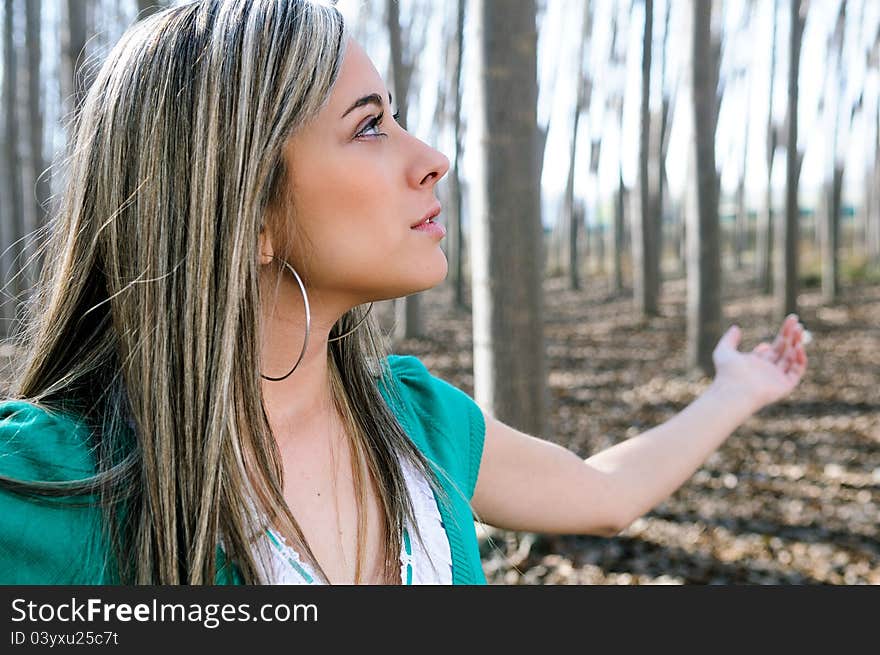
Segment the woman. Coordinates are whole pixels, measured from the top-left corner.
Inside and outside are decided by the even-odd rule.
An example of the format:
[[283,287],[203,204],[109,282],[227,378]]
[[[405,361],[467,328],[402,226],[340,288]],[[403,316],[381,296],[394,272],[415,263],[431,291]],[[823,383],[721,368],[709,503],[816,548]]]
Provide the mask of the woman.
[[794,389],[807,363],[795,317],[788,318],[776,342],[741,355],[735,330],[725,335],[714,352],[718,375],[707,393],[668,423],[583,461],[568,450],[516,431],[484,413],[469,396],[433,375],[414,357],[387,356],[370,310],[374,301],[408,295],[438,285],[448,272],[438,230],[422,224],[439,211],[433,188],[449,167],[446,157],[409,135],[391,119],[391,98],[364,51],[350,39],[335,8],[304,1],[201,0],[158,13],[128,30],[98,73],[78,119],[63,204],[50,227],[44,270],[20,344],[25,356],[10,397],[0,409],[0,582],[37,584],[152,583],[484,583],[472,516],[499,527],[547,532],[613,534],[676,489],[746,416]]

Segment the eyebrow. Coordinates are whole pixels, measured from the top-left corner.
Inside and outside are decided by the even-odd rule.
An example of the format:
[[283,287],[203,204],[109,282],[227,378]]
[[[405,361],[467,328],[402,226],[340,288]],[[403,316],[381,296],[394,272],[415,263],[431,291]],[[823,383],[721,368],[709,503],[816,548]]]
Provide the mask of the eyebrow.
[[[341,118],[345,118],[351,111],[368,104],[373,104],[381,108],[382,106],[382,97],[377,93],[373,93],[362,97],[357,100],[342,114]],[[392,97],[390,91],[388,95],[390,106],[392,102]]]

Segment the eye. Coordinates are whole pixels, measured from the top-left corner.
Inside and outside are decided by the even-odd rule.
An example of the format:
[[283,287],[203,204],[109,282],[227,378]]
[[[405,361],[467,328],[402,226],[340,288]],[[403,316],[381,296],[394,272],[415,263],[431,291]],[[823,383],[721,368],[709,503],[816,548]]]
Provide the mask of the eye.
[[[361,130],[357,133],[356,137],[367,136],[380,136],[387,137],[388,135],[382,132],[376,132],[372,134],[368,133],[379,128],[385,115],[384,111],[373,117],[372,117]],[[400,116],[399,111],[391,116],[397,122]]]

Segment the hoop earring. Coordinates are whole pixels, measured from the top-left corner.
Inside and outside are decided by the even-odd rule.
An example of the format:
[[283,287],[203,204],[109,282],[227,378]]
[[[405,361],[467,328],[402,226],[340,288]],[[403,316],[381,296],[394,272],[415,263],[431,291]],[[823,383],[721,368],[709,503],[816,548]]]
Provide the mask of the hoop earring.
[[293,367],[286,375],[279,377],[272,377],[259,374],[265,379],[271,381],[280,381],[286,379],[298,366],[303,358],[306,351],[310,329],[310,307],[305,287],[300,277],[292,266],[283,259],[270,255],[274,259],[278,259],[285,267],[289,269],[295,278],[300,288],[304,303],[306,323],[306,329],[302,347],[300,354]]
[[362,318],[358,322],[353,328],[342,335],[328,339],[328,341],[335,341],[341,339],[346,336],[350,334],[360,327],[360,326],[366,319],[370,312],[372,308],[374,303],[372,301],[369,307]]
[[[266,376],[261,373],[261,377],[270,381],[280,381],[288,378],[298,366],[303,358],[306,351],[310,329],[310,305],[305,287],[300,277],[292,266],[284,260],[271,255],[272,259],[278,259],[285,267],[289,269],[295,278],[299,286],[303,299],[305,309],[306,323],[306,330],[301,352],[292,369],[286,375],[279,377],[274,377]],[[349,335],[361,326],[367,318],[373,307],[373,301],[364,315],[352,329],[341,335],[328,339],[328,341],[335,341]]]

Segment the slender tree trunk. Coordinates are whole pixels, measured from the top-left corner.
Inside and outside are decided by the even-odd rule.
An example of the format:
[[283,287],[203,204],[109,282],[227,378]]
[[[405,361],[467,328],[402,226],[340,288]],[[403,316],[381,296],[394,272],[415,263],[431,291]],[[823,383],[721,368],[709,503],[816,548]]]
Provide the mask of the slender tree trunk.
[[798,272],[799,228],[798,184],[802,158],[798,148],[798,80],[802,37],[806,16],[806,4],[799,0],[790,0],[790,13],[791,19],[788,81],[786,174],[786,196],[784,220],[777,223],[774,278],[776,319],[781,322],[785,315],[798,312],[797,298],[799,285]]
[[[40,32],[42,9],[41,0],[30,0],[25,3],[26,23],[27,74],[27,90],[29,153],[28,181],[27,188],[34,194],[28,197],[25,206],[28,210],[25,215],[27,220],[24,231],[31,236],[37,228],[45,224],[47,207],[49,200],[49,180],[43,153],[43,114],[40,71],[41,53],[41,39]],[[25,260],[29,263],[26,270],[25,285],[30,289],[35,284],[40,262],[32,261],[33,248],[29,247],[26,251]]]
[[[87,0],[67,0],[65,4],[67,16],[63,23],[62,34],[63,47],[61,85],[62,97],[62,104],[68,112],[75,112],[81,105],[90,82],[82,68],[85,53],[88,29],[88,22],[87,18],[88,4]],[[72,139],[68,138],[68,144]]]
[[831,182],[825,187],[826,209],[823,213],[824,223],[821,231],[822,275],[822,290],[823,302],[830,304],[837,302],[839,294],[839,253],[841,201],[844,170],[842,163],[836,163],[833,169]]
[[712,353],[721,331],[721,279],[718,204],[718,179],[715,156],[715,131],[717,116],[717,63],[712,41],[711,24],[712,4],[710,0],[693,3],[692,82],[693,89],[697,208],[696,214],[691,213],[687,239],[688,263],[687,277],[688,299],[688,357],[690,367],[700,367],[706,375],[715,376]]
[[[750,227],[750,221],[745,190],[748,165],[750,123],[751,119],[752,73],[752,62],[750,62],[742,73],[746,80],[745,117],[744,124],[742,157],[736,193],[736,210],[733,245],[734,249],[734,265],[737,272],[743,268],[743,258],[748,246]],[[750,0],[746,5],[744,23],[738,28],[737,36],[741,37],[744,33],[747,38],[751,27],[754,8],[754,0]]]
[[736,189],[736,213],[734,231],[734,266],[737,271],[741,270],[743,266],[743,255],[747,245],[748,208],[746,203],[745,184],[745,177],[741,176]]
[[560,276],[564,274],[563,258],[564,260],[563,246],[568,229],[568,219],[566,215],[563,202],[563,206],[557,210],[556,217],[549,236],[550,262],[550,269],[552,277]]
[[584,64],[584,57],[590,37],[592,26],[590,2],[586,0],[583,7],[581,38],[578,50],[578,59],[577,88],[569,157],[569,168],[565,193],[565,212],[568,228],[567,248],[568,258],[569,287],[573,290],[580,290],[579,234],[583,217],[575,210],[574,193],[574,186],[579,125],[580,116],[589,105],[591,93],[589,73]]
[[765,202],[759,217],[758,225],[756,229],[756,251],[755,272],[759,289],[765,294],[771,294],[773,289],[772,270],[772,260],[774,228],[774,199],[772,185],[772,177],[777,141],[777,137],[774,122],[772,98],[774,94],[777,42],[778,10],[777,0],[771,0],[773,4],[772,15],[772,40],[770,62],[769,103],[767,125],[767,186],[765,192]]
[[452,171],[449,177],[451,211],[447,212],[449,232],[448,250],[452,256],[452,275],[454,302],[457,307],[463,310],[468,310],[465,299],[465,282],[463,269],[464,253],[462,211],[462,196],[459,170],[463,145],[463,133],[461,121],[461,86],[463,82],[463,56],[464,34],[465,0],[457,0],[456,22],[454,52],[453,79],[451,85],[454,117],[453,126],[455,146]]
[[574,197],[574,184],[578,126],[581,108],[580,93],[578,93],[573,119],[573,130],[570,144],[569,161],[569,167],[565,189],[563,214],[567,228],[567,237],[565,241],[568,262],[569,289],[576,290],[580,288],[578,253],[579,220],[576,215]]
[[2,332],[4,337],[9,336],[17,316],[24,284],[19,273],[22,263],[22,239],[24,232],[24,204],[19,122],[17,113],[18,99],[18,65],[14,42],[14,13],[15,9],[13,0],[4,0],[3,32],[4,42],[3,89],[4,103],[4,154],[6,165],[6,186],[4,191],[9,199],[5,208],[11,213],[0,221],[2,237],[0,260],[4,293],[2,298],[3,320]]
[[645,21],[643,35],[641,105],[640,117],[639,174],[639,211],[632,218],[632,255],[634,300],[637,313],[644,318],[658,315],[659,272],[656,259],[656,215],[653,204],[654,193],[651,182],[650,157],[650,134],[651,130],[650,97],[651,64],[652,50],[653,0],[645,0]]
[[622,266],[622,255],[624,248],[624,229],[626,222],[626,214],[625,210],[628,200],[621,169],[618,169],[618,180],[617,191],[615,195],[615,208],[613,224],[610,233],[611,243],[609,249],[612,260],[612,295],[617,296],[623,293],[624,288]]
[[[408,97],[412,68],[410,64],[404,61],[404,56],[400,23],[398,0],[386,0],[386,16],[389,35],[392,73],[395,99],[399,116],[398,122],[405,128],[407,123]],[[395,339],[420,338],[423,334],[420,306],[421,293],[415,293],[394,301],[396,317],[395,324]]]
[[159,11],[165,7],[167,3],[162,0],[137,0],[138,12],[138,18],[142,20],[148,16]]
[[[839,153],[846,148],[840,145],[841,135],[841,102],[847,90],[846,75],[844,59],[844,45],[846,34],[846,0],[842,0],[839,7],[833,40],[835,48],[835,69],[838,92],[832,102],[825,105],[833,108],[833,122],[830,130],[831,144],[829,162],[831,169],[825,192],[826,210],[821,215],[824,220],[820,236],[820,248],[822,263],[822,293],[824,302],[830,304],[838,301],[839,289],[839,252],[841,200],[843,179],[845,167],[845,157]],[[850,118],[848,130],[852,127]]]
[[[620,296],[623,292],[622,254],[624,247],[624,232],[626,216],[626,208],[628,200],[622,174],[624,152],[622,144],[623,136],[623,123],[624,95],[622,90],[614,93],[609,99],[609,105],[616,112],[618,141],[616,154],[618,171],[617,188],[615,194],[613,218],[610,222],[607,238],[608,238],[607,250],[611,260],[609,268],[611,269],[610,292],[612,296]],[[619,9],[612,12],[611,39],[608,61],[608,68],[613,73],[623,76],[626,68],[627,49],[619,47],[620,37],[621,14]]]
[[868,226],[867,253],[869,262],[872,266],[880,267],[880,95],[876,99],[876,110],[874,120],[874,156],[872,192],[874,200],[873,209],[868,218]]
[[667,3],[664,10],[664,16],[661,58],[661,70],[660,83],[662,99],[659,117],[658,136],[656,142],[655,182],[656,186],[655,210],[656,214],[656,243],[655,248],[657,255],[658,293],[661,287],[663,276],[663,261],[667,212],[665,210],[667,205],[666,190],[667,185],[666,160],[671,124],[672,101],[666,88],[667,82],[667,56],[670,27],[671,5]]
[[600,157],[602,140],[601,135],[591,141],[590,158],[590,168],[589,173],[593,191],[594,202],[590,205],[593,218],[592,223],[595,230],[595,253],[592,259],[595,261],[597,274],[604,275],[605,271],[605,223],[602,219],[601,198],[598,170]]
[[749,132],[751,112],[751,72],[746,72],[749,78],[746,96],[745,130],[743,136],[742,162],[736,195],[736,214],[734,244],[734,261],[736,270],[740,271],[743,267],[743,256],[748,247],[749,226],[750,222],[746,196],[746,178],[748,167],[748,156]]
[[[499,0],[477,0],[474,6],[478,38],[477,76],[479,87],[476,117],[482,144],[480,174],[475,183],[473,221],[473,275],[474,383],[476,400],[493,415],[517,429],[538,436],[543,433],[547,395],[542,318],[543,313],[541,239],[537,169],[537,67],[534,0],[521,0],[514,4]],[[510,111],[512,97],[517,98],[517,111]]]
[[661,279],[661,266],[663,238],[663,217],[662,213],[663,195],[662,167],[663,163],[663,139],[664,121],[662,105],[660,109],[651,113],[650,121],[648,170],[649,178],[648,186],[650,195],[649,214],[652,226],[652,239],[650,247],[655,272],[654,277],[655,283],[651,285],[655,293],[659,292]]

